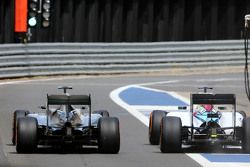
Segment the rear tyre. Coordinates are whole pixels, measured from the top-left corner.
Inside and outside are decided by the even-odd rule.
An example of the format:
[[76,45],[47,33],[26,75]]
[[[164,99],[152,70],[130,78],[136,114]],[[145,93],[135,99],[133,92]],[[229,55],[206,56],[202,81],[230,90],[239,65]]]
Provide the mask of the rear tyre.
[[161,152],[166,153],[177,153],[181,151],[181,146],[182,142],[181,137],[181,130],[182,126],[181,119],[178,117],[164,117],[162,120],[161,129],[160,146]]
[[243,119],[243,124],[242,129],[243,127],[242,133],[243,131],[242,138],[242,148],[245,153],[250,153],[250,117],[247,117]]
[[98,147],[100,152],[103,153],[108,153],[115,154],[119,152],[120,148],[120,135],[119,126],[119,122],[118,118],[112,117],[103,117],[99,119],[98,126],[99,132]]
[[93,114],[99,114],[103,116],[101,117],[109,117],[109,112],[106,110],[96,110],[98,111],[93,111]]
[[12,142],[14,146],[16,143],[16,127],[18,118],[25,117],[28,113],[29,115],[29,111],[25,110],[15,110],[13,114],[13,121],[12,136]]
[[244,117],[242,118],[246,118],[247,116],[245,112],[246,111],[236,111],[239,113]]
[[38,133],[37,135],[38,127],[37,119],[32,117],[22,117],[17,119],[17,134],[16,147],[16,151],[19,153],[31,153],[35,151],[37,147],[37,143],[38,139],[37,140]]
[[149,140],[150,144],[154,145],[158,145],[160,140],[160,127],[162,119],[162,118],[166,116],[166,112],[164,111],[159,110],[155,110],[150,114],[149,127]]

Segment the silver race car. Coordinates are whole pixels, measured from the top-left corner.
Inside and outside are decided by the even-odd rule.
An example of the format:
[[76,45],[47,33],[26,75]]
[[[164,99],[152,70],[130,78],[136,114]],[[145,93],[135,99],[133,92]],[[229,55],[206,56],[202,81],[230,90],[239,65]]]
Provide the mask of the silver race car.
[[247,117],[244,111],[236,111],[236,98],[234,94],[216,94],[206,92],[210,88],[205,87],[203,93],[195,93],[190,95],[190,111],[182,112],[170,112],[158,110],[151,113],[149,127],[149,143],[155,145],[160,144],[160,148],[163,153],[170,152],[180,152],[182,148],[182,145],[195,145],[202,146],[210,144],[213,146],[219,146],[217,145],[225,146],[229,145],[234,146],[241,146],[244,152],[250,153],[250,117]]
[[47,145],[52,146],[57,145],[61,146],[68,145],[75,145],[81,147],[85,145],[90,146],[97,146],[100,152],[105,153],[118,153],[120,148],[120,143],[119,120],[115,117],[109,117],[108,111],[104,110],[95,111],[91,112],[91,95],[69,95],[67,92],[68,89],[72,89],[72,87],[65,86],[58,89],[63,89],[64,94],[56,95],[47,95],[47,105],[40,108],[47,111],[44,113],[31,113],[25,110],[16,110],[13,115],[13,134],[12,141],[15,146],[18,153],[32,153],[37,149],[38,145]]

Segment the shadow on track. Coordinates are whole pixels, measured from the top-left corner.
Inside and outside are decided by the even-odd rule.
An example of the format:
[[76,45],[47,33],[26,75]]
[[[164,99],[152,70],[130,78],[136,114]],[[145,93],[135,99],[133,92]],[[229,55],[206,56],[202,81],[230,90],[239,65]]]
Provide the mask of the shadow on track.
[[[59,147],[39,147],[31,154],[101,154],[98,149],[97,147],[88,147],[66,146],[61,147],[57,146]],[[14,152],[10,152],[10,154],[18,154],[20,153]],[[10,145],[14,147],[16,146],[12,145]],[[31,153],[26,153],[29,154]]]
[[243,152],[241,148],[224,148],[221,146],[208,145],[206,146],[193,146],[185,148],[183,148],[183,153],[215,153],[232,154],[243,154]]
[[[176,154],[191,153],[199,153],[197,154],[206,153],[210,153],[227,154],[244,154],[243,150],[239,147],[224,147],[217,145],[209,145],[203,146],[198,145],[194,146],[188,146],[182,147],[182,151],[179,153]],[[158,147],[159,149],[159,151],[153,153],[161,153],[159,145],[157,146],[155,146],[151,145],[152,147]],[[151,144],[144,144],[146,145],[150,145]]]

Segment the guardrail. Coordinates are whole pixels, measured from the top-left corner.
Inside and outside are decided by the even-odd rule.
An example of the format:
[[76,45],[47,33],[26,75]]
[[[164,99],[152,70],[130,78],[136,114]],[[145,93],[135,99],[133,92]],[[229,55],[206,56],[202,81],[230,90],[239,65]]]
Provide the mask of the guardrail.
[[244,55],[243,40],[231,40],[229,41],[206,41],[184,42],[166,42],[144,43],[43,43],[21,44],[8,44],[0,45],[0,78],[26,77],[46,75],[80,74],[100,74],[121,73],[153,71],[158,71],[167,69],[178,68],[207,67],[222,66],[244,66]]

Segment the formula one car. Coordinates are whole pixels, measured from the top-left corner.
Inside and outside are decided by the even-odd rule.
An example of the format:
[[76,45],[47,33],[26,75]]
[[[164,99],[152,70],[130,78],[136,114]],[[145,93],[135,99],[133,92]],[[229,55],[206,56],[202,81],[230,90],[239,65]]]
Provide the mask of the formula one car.
[[41,109],[46,109],[46,113],[30,113],[29,111],[21,110],[15,110],[13,118],[13,136],[12,141],[16,146],[17,153],[31,153],[35,151],[39,145],[47,145],[52,146],[57,145],[61,146],[68,145],[75,145],[81,147],[86,146],[97,146],[100,152],[105,153],[118,153],[120,148],[120,143],[119,120],[115,117],[109,117],[108,111],[104,110],[95,111],[91,112],[91,95],[70,95],[67,93],[67,89],[72,89],[72,87],[58,87],[64,90],[64,94],[58,95],[47,95],[47,106],[42,106]]
[[170,112],[158,110],[151,112],[149,126],[149,140],[150,144],[155,145],[160,144],[160,148],[162,153],[173,152],[180,152],[182,148],[182,145],[197,145],[199,146],[211,144],[211,146],[217,146],[219,145],[224,146],[228,145],[235,146],[242,146],[243,151],[246,153],[250,153],[250,117],[246,117],[245,111],[236,111],[236,98],[234,94],[219,94],[207,93],[207,89],[213,89],[211,88],[205,87],[203,93],[190,94],[190,111],[182,112],[177,111],[175,112]]

